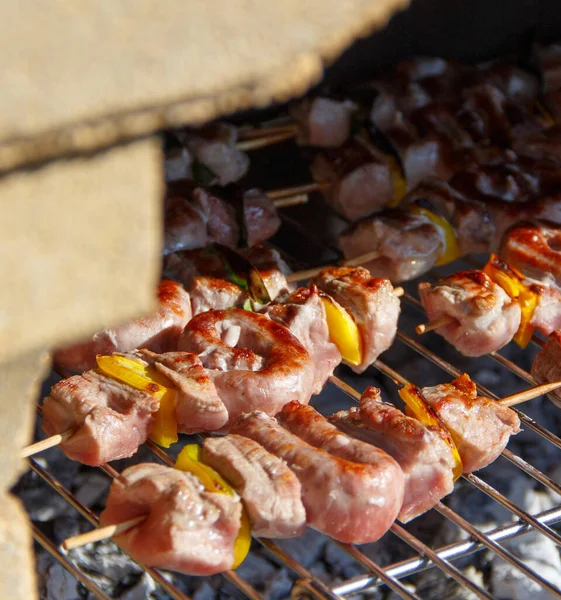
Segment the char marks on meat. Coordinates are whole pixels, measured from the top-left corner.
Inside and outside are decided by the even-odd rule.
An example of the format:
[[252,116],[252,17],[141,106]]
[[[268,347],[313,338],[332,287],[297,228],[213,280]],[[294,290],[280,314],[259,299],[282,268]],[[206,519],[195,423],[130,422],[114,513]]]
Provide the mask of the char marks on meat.
[[[561,330],[556,330],[549,335],[546,343],[542,349],[535,357],[531,369],[531,374],[538,383],[545,383],[561,381]],[[561,409],[561,391],[555,390],[547,396]]]
[[296,476],[281,459],[267,451],[255,441],[242,436],[230,434],[224,437],[207,438],[203,443],[202,452],[203,462],[222,475],[241,497],[248,512],[253,536],[270,538],[288,538],[297,536],[304,532],[306,524],[306,514],[301,498],[301,484]]
[[146,520],[115,537],[116,542],[134,559],[145,566],[168,569],[192,575],[211,575],[230,569],[234,563],[234,546],[241,523],[241,502],[237,496],[207,492],[195,476],[172,468],[156,464],[145,463],[129,467],[112,483],[105,509],[100,516],[101,526],[118,523],[143,515],[147,516]]

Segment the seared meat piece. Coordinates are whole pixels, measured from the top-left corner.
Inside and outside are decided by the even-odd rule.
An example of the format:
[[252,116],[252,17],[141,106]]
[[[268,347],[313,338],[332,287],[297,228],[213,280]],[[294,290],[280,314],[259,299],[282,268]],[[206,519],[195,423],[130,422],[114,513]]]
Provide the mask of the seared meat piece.
[[[196,187],[190,195],[191,205],[203,215],[204,215],[206,230],[208,238],[208,243],[219,243],[234,248],[238,246],[240,241],[240,233],[239,226],[234,205],[226,201],[211,191],[201,187]],[[193,245],[177,248],[177,250],[191,250],[197,248],[202,248],[208,244],[205,244],[197,246]]]
[[421,393],[426,402],[434,409],[452,437],[462,460],[464,472],[469,473],[479,470],[494,461],[507,445],[510,436],[520,432],[520,421],[515,412],[496,401],[482,396],[477,396],[476,386],[467,375],[463,374],[452,382],[431,387],[422,388]]
[[561,226],[540,221],[523,222],[513,227],[507,231],[501,243],[500,254],[501,258],[528,277],[542,282],[547,285],[554,285],[561,286]]
[[390,167],[386,157],[376,149],[359,138],[355,138],[340,148],[332,150],[326,150],[317,154],[311,167],[312,176],[317,183],[330,185],[324,191],[327,201],[337,213],[352,221],[381,210],[394,199],[394,187]]
[[363,265],[375,277],[389,278],[394,283],[413,279],[433,267],[444,247],[444,238],[441,230],[424,216],[412,214],[404,211],[392,210],[360,220],[346,230],[338,239],[346,259],[350,259],[372,251],[379,251],[379,257]]
[[394,292],[394,288],[388,279],[371,277],[367,269],[360,267],[353,268],[347,267],[330,267],[322,270],[315,280],[316,285],[330,296],[350,313],[358,326],[362,343],[362,362],[358,365],[351,368],[360,374],[385,351],[392,345],[395,338],[400,311],[400,301]]
[[146,566],[172,570],[192,575],[211,575],[230,569],[234,563],[234,546],[241,523],[241,503],[239,498],[206,491],[198,479],[189,473],[157,464],[145,463],[126,468],[112,483],[105,508],[100,517],[101,526],[118,523],[147,514],[147,520],[113,538],[133,559]]
[[202,247],[208,244],[207,221],[206,216],[197,206],[190,202],[186,198],[179,196],[170,196],[165,198],[164,209],[164,254],[168,254],[180,250],[189,250]]
[[145,362],[167,377],[176,386],[175,411],[179,430],[184,433],[207,432],[215,431],[223,427],[228,420],[228,411],[220,399],[213,383],[207,374],[199,358],[196,354],[184,352],[173,352],[162,354],[158,354],[145,350],[141,350],[129,356]]
[[355,104],[348,100],[340,102],[327,98],[317,97],[315,98],[305,98],[291,107],[290,114],[298,126],[297,144],[305,146],[330,147],[340,147],[350,136],[352,117],[357,108]]
[[180,148],[173,148],[167,151],[166,152],[164,163],[165,177],[166,182],[170,182],[185,179],[192,179],[192,160],[190,155],[186,148]]
[[69,458],[91,466],[98,466],[107,462],[131,456],[136,453],[140,444],[144,443],[150,434],[153,420],[153,413],[159,408],[159,402],[149,393],[137,390],[102,375],[96,371],[88,371],[81,376],[77,375],[60,381],[51,388],[50,395],[44,400],[42,413],[43,419],[42,428],[48,436],[65,432],[77,428],[76,432],[65,442],[59,446]]
[[529,286],[530,290],[538,295],[538,303],[534,311],[530,324],[545,335],[549,335],[554,331],[561,328],[561,293],[557,287],[553,286],[545,286],[538,283],[534,283],[529,279],[524,282]]
[[264,308],[262,312],[275,321],[287,327],[307,350],[314,364],[315,369],[314,386],[313,390],[315,394],[319,394],[323,388],[328,378],[332,375],[335,368],[341,361],[341,355],[338,349],[330,340],[329,330],[327,324],[325,310],[316,286],[312,284],[311,288],[300,288],[290,294],[282,296]]
[[274,204],[262,190],[252,189],[245,192],[243,200],[244,212],[244,219],[247,237],[247,246],[252,247],[265,241],[273,236],[282,224],[276,208]]
[[274,416],[287,402],[295,399],[307,404],[313,391],[315,367],[309,354],[297,339],[283,326],[270,320],[266,316],[239,309],[219,311],[213,310],[197,315],[187,324],[179,343],[179,350],[197,353],[216,387],[218,394],[228,409],[230,425],[242,414],[256,410],[261,410]]
[[204,441],[202,451],[203,462],[222,475],[234,488],[241,497],[247,510],[253,535],[268,538],[286,538],[295,537],[303,533],[306,525],[306,513],[301,498],[301,484],[296,476],[281,459],[266,450],[256,442],[248,438],[237,435],[228,435],[224,437],[211,437]]
[[415,419],[407,416],[391,404],[382,402],[379,389],[370,387],[365,390],[360,400],[360,407],[353,407],[347,411],[341,411],[329,417],[330,421],[347,434],[384,450],[398,462],[405,476],[404,500],[398,516],[400,521],[407,522],[430,509],[442,498],[453,491],[453,471],[455,464],[450,447],[443,437],[441,427],[427,427]]
[[521,319],[521,312],[519,304],[512,300],[502,288],[491,280],[482,270],[471,270],[456,273],[433,284],[422,282],[418,287],[421,301],[430,321],[434,321],[445,316],[453,317],[453,321],[435,330],[460,352],[467,356],[481,356],[495,351],[507,344],[518,330]]
[[[561,380],[561,330],[556,330],[549,335],[546,343],[542,349],[535,357],[531,369],[531,374],[538,383],[545,383],[559,381]],[[547,395],[557,406],[561,408],[561,391],[555,390]]]
[[244,416],[235,423],[232,432],[253,439],[267,450],[285,461],[298,478],[302,486],[302,498],[306,511],[308,525],[342,542],[359,544],[376,541],[384,534],[392,523],[399,509],[402,491],[398,487],[396,495],[399,501],[387,503],[387,495],[380,495],[379,485],[386,483],[376,467],[344,460],[312,446],[279,425],[275,419],[262,412],[255,412]]
[[513,148],[516,153],[521,156],[530,157],[542,161],[547,161],[557,165],[561,162],[561,125],[553,125],[532,135],[518,136],[513,143]]
[[223,123],[215,123],[194,132],[190,132],[184,136],[184,141],[193,158],[193,171],[197,170],[197,162],[204,166],[209,179],[205,184],[210,185],[219,185],[223,186],[238,181],[247,173],[250,163],[248,156],[244,153],[239,151],[236,146],[237,140],[237,130],[234,126]]
[[212,277],[201,276],[192,278],[192,284],[190,288],[191,301],[193,316],[212,309],[223,310],[242,305],[248,297],[248,294],[237,285],[223,279]]
[[190,299],[189,295],[181,285],[172,281],[162,280],[157,289],[159,307],[158,311],[151,315],[121,326],[109,329],[105,329],[93,335],[91,339],[85,342],[61,349],[55,352],[54,359],[55,363],[73,371],[85,371],[96,366],[96,354],[106,355],[116,352],[126,352],[138,348],[147,348],[155,352],[161,353],[175,350],[180,335],[185,325],[192,317]]

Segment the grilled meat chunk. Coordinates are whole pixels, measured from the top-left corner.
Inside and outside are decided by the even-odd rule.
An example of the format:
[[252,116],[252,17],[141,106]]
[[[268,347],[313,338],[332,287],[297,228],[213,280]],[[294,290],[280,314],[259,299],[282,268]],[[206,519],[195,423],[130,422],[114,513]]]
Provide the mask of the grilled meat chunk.
[[127,468],[111,485],[106,507],[100,518],[102,526],[121,522],[147,514],[146,520],[115,537],[116,542],[135,560],[146,566],[172,570],[192,575],[211,575],[230,569],[234,562],[234,546],[241,523],[241,503],[239,498],[205,491],[199,480],[189,473],[157,464],[145,463]]
[[360,374],[385,351],[392,345],[395,338],[400,311],[400,300],[394,292],[394,288],[388,279],[371,277],[367,269],[360,267],[353,268],[347,267],[330,267],[322,270],[315,280],[316,285],[330,296],[350,313],[358,326],[362,343],[362,362],[358,365],[351,368]]
[[421,300],[430,322],[446,316],[451,317],[453,321],[437,328],[436,332],[440,334],[460,352],[467,356],[481,356],[495,351],[507,344],[518,330],[521,318],[521,312],[519,304],[512,300],[500,286],[492,281],[482,270],[471,270],[456,273],[433,284],[422,282],[418,287]]
[[306,524],[306,514],[301,498],[301,484],[296,476],[281,459],[266,450],[256,442],[246,437],[231,434],[224,437],[211,437],[204,441],[202,451],[203,462],[222,475],[233,487],[241,497],[248,512],[252,532],[256,537],[277,538],[288,538],[297,536],[304,532]]
[[297,144],[305,146],[312,146],[328,148],[342,146],[349,137],[351,130],[352,116],[356,109],[356,105],[348,100],[340,102],[332,99],[321,97],[306,98],[291,106],[290,113],[298,127]]
[[274,321],[283,325],[288,328],[307,350],[314,364],[314,394],[319,394],[323,388],[328,378],[332,375],[335,368],[341,361],[341,354],[335,345],[331,342],[326,319],[325,309],[321,300],[316,286],[313,285],[309,288],[300,288],[290,294],[284,295],[265,307],[262,312]]
[[315,371],[314,364],[307,351],[288,329],[263,315],[239,309],[222,311],[212,310],[194,317],[185,328],[179,343],[179,350],[197,353],[216,387],[218,394],[228,409],[230,425],[243,413],[259,410],[274,415],[288,402],[294,399],[307,403],[312,395]]
[[[253,439],[270,452],[282,459],[298,477],[302,486],[302,498],[306,511],[308,525],[342,542],[359,544],[376,541],[385,533],[395,517],[399,508],[393,501],[388,505],[386,496],[381,498],[379,493],[380,475],[377,469],[371,465],[359,464],[336,457],[307,443],[285,429],[273,418],[260,411],[242,416],[235,424],[231,432]],[[398,496],[403,492],[397,489]]]
[[49,436],[76,429],[75,433],[59,446],[69,458],[91,466],[98,466],[107,462],[131,456],[137,452],[139,446],[146,441],[151,431],[154,413],[158,410],[159,402],[151,394],[135,389],[106,377],[95,371],[90,371],[60,381],[51,388],[50,395],[44,400],[42,414],[43,418],[42,429]]
[[561,293],[556,286],[545,286],[528,279],[523,282],[538,296],[537,306],[534,311],[530,324],[532,326],[545,335],[549,335],[554,331],[561,328]]
[[507,445],[510,436],[520,432],[520,420],[514,411],[494,400],[477,395],[476,386],[467,375],[463,374],[452,382],[431,387],[422,388],[421,392],[424,399],[436,412],[452,437],[462,460],[464,472],[469,473],[479,470],[494,461]]
[[159,283],[157,292],[159,308],[154,314],[115,328],[105,329],[97,333],[88,341],[61,349],[55,352],[54,362],[73,371],[85,371],[96,366],[96,354],[106,355],[116,352],[127,352],[137,348],[147,348],[155,352],[161,353],[175,350],[180,335],[184,327],[191,317],[191,305],[189,295],[181,285],[172,281],[165,280]]
[[189,250],[206,246],[209,240],[206,214],[197,206],[182,196],[166,196],[164,203],[164,255],[181,250]]
[[404,211],[393,210],[365,218],[354,224],[341,234],[339,242],[346,259],[350,259],[372,251],[377,251],[379,256],[363,265],[375,277],[387,278],[394,283],[413,279],[433,267],[444,247],[444,238],[441,230],[424,216],[412,214]]
[[341,411],[329,417],[330,422],[347,434],[382,449],[395,459],[401,468],[405,477],[404,500],[398,516],[400,521],[407,522],[432,508],[440,499],[453,491],[453,471],[455,462],[450,448],[442,436],[442,430],[438,427],[427,427],[414,418],[408,417],[393,405],[382,401],[379,389],[369,386],[362,395],[359,407],[353,407],[347,411]]
[[[549,335],[546,343],[542,349],[535,357],[531,369],[531,373],[537,382],[544,383],[559,381],[561,380],[561,330],[556,330]],[[547,395],[557,406],[561,408],[561,391],[555,390]]]

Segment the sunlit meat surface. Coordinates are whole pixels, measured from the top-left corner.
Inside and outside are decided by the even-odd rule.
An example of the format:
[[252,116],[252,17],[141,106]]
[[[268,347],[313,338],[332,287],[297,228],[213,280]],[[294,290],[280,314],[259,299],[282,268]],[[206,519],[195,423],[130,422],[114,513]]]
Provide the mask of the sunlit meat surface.
[[208,244],[209,238],[207,228],[207,218],[204,212],[197,206],[184,197],[178,196],[167,196],[164,202],[164,254],[168,254],[180,250],[189,250],[203,247]]
[[146,350],[141,350],[129,355],[133,358],[142,360],[169,379],[175,387],[175,414],[179,431],[186,433],[205,432],[212,432],[220,429],[228,422],[228,411],[220,399],[213,383],[207,374],[199,358],[196,354],[184,352],[173,352],[162,354],[156,354]]
[[312,176],[316,182],[328,186],[323,190],[328,202],[336,212],[345,218],[352,221],[381,210],[393,200],[394,194],[394,186],[390,166],[386,157],[377,149],[359,138],[355,138],[339,148],[331,150],[326,150],[316,155],[311,167]]
[[291,106],[290,113],[298,127],[297,144],[305,146],[311,146],[328,148],[338,147],[344,144],[350,135],[353,114],[356,110],[356,105],[349,100],[339,101],[322,97],[306,98],[296,103]]
[[398,516],[401,522],[407,522],[430,509],[443,497],[453,491],[453,470],[455,463],[450,447],[443,437],[441,428],[425,426],[416,419],[406,416],[392,404],[382,402],[379,389],[370,387],[365,390],[360,400],[360,406],[341,411],[329,417],[330,421],[347,434],[382,449],[395,459],[400,466],[405,476],[404,500]]
[[361,265],[369,270],[373,277],[387,278],[394,283],[413,279],[433,267],[444,246],[444,238],[441,230],[424,216],[411,214],[405,211],[392,210],[360,220],[340,235],[339,242],[346,259],[353,258],[372,251],[377,251],[379,256]]
[[449,316],[452,321],[437,328],[436,332],[441,335],[460,352],[467,356],[481,356],[495,351],[507,344],[518,330],[521,319],[521,312],[519,304],[512,300],[502,288],[491,280],[482,270],[471,270],[456,273],[435,283],[421,282],[418,287],[420,298],[429,320],[434,321]]
[[202,453],[203,462],[222,475],[241,497],[248,512],[252,533],[255,537],[278,538],[286,538],[295,537],[303,533],[306,525],[306,513],[301,498],[301,484],[296,476],[281,459],[267,451],[255,441],[242,436],[230,434],[224,437],[210,437],[203,442]]
[[478,396],[475,384],[464,374],[451,382],[421,389],[422,396],[435,411],[452,437],[460,455],[465,473],[476,471],[486,466],[495,460],[506,446],[511,436],[520,432],[520,420],[515,412],[496,401],[482,396]]
[[116,352],[126,352],[139,348],[146,348],[159,353],[170,351],[177,349],[177,342],[184,327],[191,317],[191,304],[189,295],[181,285],[173,281],[164,280],[159,284],[157,292],[159,306],[157,312],[127,324],[109,329],[105,329],[95,334],[88,341],[58,350],[54,356],[55,363],[73,371],[83,372],[96,366],[96,354],[106,355]]
[[300,288],[289,294],[280,297],[275,301],[264,308],[262,312],[275,321],[287,327],[307,350],[314,364],[314,393],[319,394],[323,388],[328,378],[332,375],[335,368],[341,361],[341,354],[335,345],[331,342],[326,317],[325,310],[316,287],[312,285],[310,288]]
[[[253,439],[270,452],[282,459],[297,476],[302,486],[302,498],[306,511],[308,525],[342,542],[359,544],[376,541],[384,534],[399,510],[392,501],[388,507],[385,498],[381,498],[379,490],[380,478],[378,470],[373,466],[351,462],[332,455],[307,443],[285,429],[273,418],[260,411],[243,416],[234,426],[231,432]],[[396,494],[401,502],[402,487]]]
[[144,463],[127,468],[112,482],[105,509],[100,516],[101,526],[122,522],[146,514],[146,520],[113,538],[134,560],[145,566],[171,570],[193,575],[212,575],[229,569],[234,564],[234,546],[241,522],[241,503],[239,498],[205,491],[199,480],[194,476],[176,469],[156,464]]
[[231,423],[244,413],[259,410],[274,415],[288,402],[295,399],[306,404],[313,393],[315,366],[307,351],[288,329],[263,315],[239,309],[221,311],[212,310],[198,315],[187,324],[179,343],[179,349],[198,354],[221,399],[227,407]]
[[51,388],[50,395],[44,400],[42,412],[43,421],[42,429],[49,436],[76,429],[75,433],[59,446],[69,458],[91,466],[98,466],[107,462],[131,456],[137,452],[139,445],[145,442],[151,431],[154,412],[159,408],[159,402],[149,393],[135,389],[106,377],[95,371],[88,371],[81,376],[77,375],[60,381]]
[[536,221],[519,223],[507,231],[502,241],[499,253],[502,259],[528,277],[548,285],[561,285],[561,227],[545,222]]
[[[538,383],[545,383],[561,381],[561,330],[556,330],[549,335],[547,341],[541,351],[535,357],[531,369],[531,374]],[[561,409],[561,390],[555,390],[547,396]]]
[[395,338],[400,311],[400,300],[396,295],[393,287],[388,279],[372,277],[366,268],[359,267],[334,267],[323,269],[314,281],[318,287],[330,296],[350,313],[358,326],[362,343],[362,362],[352,369],[360,374],[385,351],[392,345]]

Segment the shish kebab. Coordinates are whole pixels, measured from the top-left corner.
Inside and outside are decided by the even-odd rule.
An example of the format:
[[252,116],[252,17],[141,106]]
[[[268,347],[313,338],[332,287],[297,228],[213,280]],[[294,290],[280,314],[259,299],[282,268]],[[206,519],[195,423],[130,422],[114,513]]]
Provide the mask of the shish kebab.
[[[367,388],[360,401],[360,407],[325,418],[311,407],[292,402],[283,407],[276,419],[258,411],[242,416],[234,425],[232,433],[222,438],[206,438],[201,448],[187,445],[177,458],[176,469],[149,464],[127,468],[113,483],[101,519],[102,529],[67,540],[63,545],[67,549],[115,535],[115,539],[130,555],[149,565],[197,575],[215,573],[238,566],[248,552],[250,529],[243,523],[242,509],[255,535],[263,537],[293,537],[300,534],[306,524],[346,544],[377,541],[398,517],[404,523],[426,511],[452,490],[453,482],[462,473],[485,467],[501,453],[511,435],[519,432],[519,418],[507,407],[521,400],[512,396],[503,403],[475,396],[475,386],[466,374],[451,383],[423,389],[408,385],[401,392],[407,407],[419,420],[380,400],[379,389]],[[540,393],[537,388],[524,392],[526,397]],[[147,552],[147,548],[162,548],[162,552]],[[183,470],[199,478],[177,474]],[[212,494],[227,495],[229,502]]]

